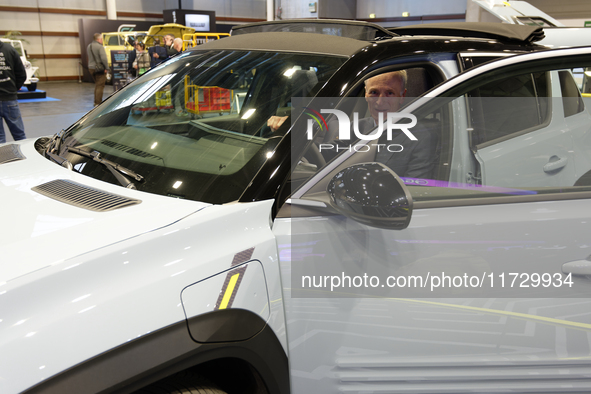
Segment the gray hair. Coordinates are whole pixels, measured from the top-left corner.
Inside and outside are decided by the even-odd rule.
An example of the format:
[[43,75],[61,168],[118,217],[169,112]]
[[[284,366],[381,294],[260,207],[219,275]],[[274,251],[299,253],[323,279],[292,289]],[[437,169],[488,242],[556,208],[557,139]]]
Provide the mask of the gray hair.
[[[379,75],[390,74],[399,78],[401,78],[400,79],[402,83],[402,87],[403,91],[401,92],[401,96],[404,92],[405,87],[406,88],[408,78],[406,70],[395,70],[397,71],[385,72],[387,73],[377,74]],[[367,85],[367,81],[373,77],[372,77],[365,80],[364,83],[365,87]],[[376,76],[378,75],[373,76],[375,77]]]

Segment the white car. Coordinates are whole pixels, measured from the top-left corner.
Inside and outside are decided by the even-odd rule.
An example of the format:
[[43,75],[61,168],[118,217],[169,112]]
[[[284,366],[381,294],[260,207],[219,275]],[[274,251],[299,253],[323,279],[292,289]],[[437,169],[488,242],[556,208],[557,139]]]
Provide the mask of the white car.
[[[218,393],[313,393],[358,392],[419,393],[590,392],[591,272],[591,149],[589,107],[575,87],[570,70],[591,66],[591,47],[545,51],[529,41],[512,38],[397,36],[365,24],[336,25],[320,20],[319,30],[342,35],[352,27],[367,40],[297,32],[266,32],[238,35],[195,47],[150,70],[68,128],[55,136],[0,145],[0,194],[4,208],[0,247],[0,393]],[[408,72],[407,99],[401,113],[388,114],[373,132],[348,141],[329,139],[331,116],[364,116],[364,81],[381,73],[402,70]],[[426,174],[419,177],[389,164],[402,150],[413,151],[431,136]],[[134,108],[172,106],[174,110],[137,114]],[[321,143],[340,147],[330,159]],[[267,126],[272,116],[286,120],[278,128]],[[418,122],[413,126],[392,120],[397,116]],[[372,140],[381,127],[387,140]]]
[[37,83],[40,79],[34,75],[40,67],[33,67],[31,63],[27,58],[27,55],[23,45],[22,41],[18,40],[14,40],[5,38],[0,38],[0,40],[7,43],[11,45],[16,49],[19,54],[27,75],[27,78],[23,84],[27,87],[28,91],[35,91],[37,87]]

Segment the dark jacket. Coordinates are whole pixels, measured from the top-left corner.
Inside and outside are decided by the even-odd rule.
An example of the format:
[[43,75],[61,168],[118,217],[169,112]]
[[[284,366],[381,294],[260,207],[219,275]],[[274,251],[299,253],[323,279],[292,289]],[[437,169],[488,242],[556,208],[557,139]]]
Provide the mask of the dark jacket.
[[127,70],[129,74],[130,75],[135,78],[137,75],[137,70],[133,68],[133,62],[135,61],[136,57],[136,51],[137,50],[133,49],[126,52],[128,52],[128,70]]
[[179,53],[174,47],[174,45],[169,45],[171,46],[165,45],[164,48],[166,49],[168,57],[170,57],[178,53]]
[[[168,56],[167,51],[164,47],[158,46],[153,46],[155,47],[150,47],[148,50],[150,56],[151,62],[151,67],[154,67],[165,60]],[[159,57],[155,59],[154,54],[157,53]]]
[[10,101],[17,100],[17,92],[26,80],[26,71],[18,53],[9,43],[1,42],[0,40],[0,101]]
[[[417,140],[411,140],[400,130],[394,131],[392,140],[387,140],[387,133],[385,129],[378,141],[373,141],[368,144],[376,151],[375,161],[384,164],[394,171],[399,177],[430,179],[434,178],[434,170],[439,157],[438,147],[440,126],[437,121],[436,124],[428,124],[428,120],[423,120],[410,130]],[[377,128],[374,118],[369,117],[358,120],[358,129],[361,134],[368,134]],[[325,140],[339,146],[338,152],[345,150],[353,141],[332,140],[328,135]],[[327,162],[337,155],[337,148],[323,150],[323,155]],[[338,130],[338,125],[329,119],[328,130]],[[337,138],[334,134],[332,138]]]

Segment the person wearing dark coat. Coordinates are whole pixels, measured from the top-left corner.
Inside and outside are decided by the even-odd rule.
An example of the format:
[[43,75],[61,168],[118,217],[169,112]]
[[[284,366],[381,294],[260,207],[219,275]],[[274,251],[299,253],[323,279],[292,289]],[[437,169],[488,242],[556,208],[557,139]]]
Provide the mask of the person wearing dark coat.
[[[14,140],[22,140],[26,138],[24,130],[24,126],[17,99],[17,93],[26,80],[27,75],[19,54],[9,43],[0,41],[0,118],[4,119]],[[0,119],[0,143],[5,143],[6,139],[2,120]]]
[[167,52],[165,48],[161,46],[160,47],[160,43],[159,39],[155,38],[154,41],[154,46],[149,48],[148,51],[150,58],[151,68],[155,67],[157,65],[167,59]]

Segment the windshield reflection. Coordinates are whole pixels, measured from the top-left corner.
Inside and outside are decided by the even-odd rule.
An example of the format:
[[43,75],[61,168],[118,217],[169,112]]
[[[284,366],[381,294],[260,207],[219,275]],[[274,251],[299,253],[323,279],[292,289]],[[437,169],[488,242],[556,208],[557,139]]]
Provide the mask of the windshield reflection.
[[[184,53],[157,67],[124,88],[72,128],[65,137],[65,143],[60,154],[73,164],[74,170],[89,176],[119,185],[112,172],[88,158],[96,154],[144,176],[144,180],[136,185],[138,190],[175,197],[214,203],[222,203],[237,200],[266,160],[273,155],[276,146],[289,128],[290,120],[277,129],[266,126],[271,117],[290,117],[292,97],[309,97],[314,95],[343,62],[343,58],[282,53],[245,51],[197,51]],[[68,152],[67,145],[89,153],[87,155]]]

